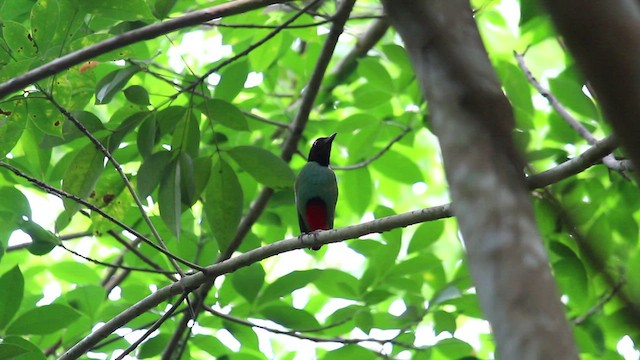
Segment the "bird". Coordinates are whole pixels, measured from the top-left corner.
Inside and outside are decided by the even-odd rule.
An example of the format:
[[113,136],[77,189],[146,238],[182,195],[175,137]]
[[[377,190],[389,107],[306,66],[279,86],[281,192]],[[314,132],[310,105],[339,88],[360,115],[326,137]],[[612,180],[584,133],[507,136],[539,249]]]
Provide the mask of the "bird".
[[[316,233],[321,230],[333,229],[338,193],[338,188],[335,173],[329,166],[332,143],[338,133],[334,133],[327,137],[321,137],[315,140],[310,150],[307,162],[296,177],[294,189],[296,206],[301,234]],[[319,250],[322,245],[313,245],[311,250]]]

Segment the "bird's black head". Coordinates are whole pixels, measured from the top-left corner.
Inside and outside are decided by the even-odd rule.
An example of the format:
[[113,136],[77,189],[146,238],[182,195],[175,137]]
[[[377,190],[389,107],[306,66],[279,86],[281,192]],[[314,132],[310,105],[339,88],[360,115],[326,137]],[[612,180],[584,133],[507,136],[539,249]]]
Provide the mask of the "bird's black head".
[[309,162],[314,161],[323,166],[327,166],[329,165],[332,143],[337,133],[334,133],[328,137],[322,137],[315,140],[309,153],[308,160]]

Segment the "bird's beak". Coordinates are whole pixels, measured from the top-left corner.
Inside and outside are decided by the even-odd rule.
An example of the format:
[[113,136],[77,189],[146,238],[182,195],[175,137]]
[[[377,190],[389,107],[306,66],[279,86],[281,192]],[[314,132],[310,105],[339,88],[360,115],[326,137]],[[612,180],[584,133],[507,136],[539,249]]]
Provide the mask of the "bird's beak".
[[328,141],[327,142],[331,143],[334,139],[336,137],[337,133],[334,133],[328,137]]

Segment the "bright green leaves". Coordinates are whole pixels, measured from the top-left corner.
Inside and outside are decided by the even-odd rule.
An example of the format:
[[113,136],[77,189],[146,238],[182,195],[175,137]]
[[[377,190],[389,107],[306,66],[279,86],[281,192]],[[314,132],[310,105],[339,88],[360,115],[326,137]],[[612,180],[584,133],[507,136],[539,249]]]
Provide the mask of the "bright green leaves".
[[[17,317],[16,316],[22,302],[24,291],[24,280],[20,270],[17,266],[0,276],[0,329],[3,329],[6,335],[41,335],[50,334],[65,328],[79,317],[78,313],[69,307],[61,304],[54,304],[32,308],[27,310]],[[23,348],[27,352],[34,351],[29,344],[24,344],[19,341],[6,341],[10,337],[5,337],[3,343],[15,344]],[[0,349],[0,353],[12,350],[5,347]]]
[[249,71],[249,67],[246,61],[237,61],[223,68],[220,74],[221,78],[218,84],[215,88],[215,98],[231,102],[242,90],[247,79]]
[[17,312],[21,304],[24,292],[24,278],[18,266],[15,267],[0,276],[0,329],[5,329]]
[[96,104],[106,104],[110,102],[116,94],[120,92],[131,78],[141,69],[137,66],[127,66],[127,67],[113,71],[100,79],[96,86],[95,97],[96,95]]
[[228,151],[229,156],[244,170],[250,174],[255,180],[264,185],[273,188],[281,188],[292,187],[295,176],[293,172],[283,160],[272,153],[262,148],[251,146],[238,146]]
[[7,21],[2,23],[2,34],[5,41],[11,52],[12,56],[19,60],[31,58],[35,56],[37,52],[37,48],[34,42],[32,41],[30,31],[20,23],[11,21]]
[[[104,155],[92,142],[78,151],[64,176],[62,189],[83,199],[87,198],[93,190],[104,168]],[[72,216],[80,206],[74,199],[64,198],[63,203],[69,215]]]
[[51,334],[64,329],[78,318],[80,314],[68,306],[59,304],[52,304],[30,309],[21,315],[7,328],[6,333],[12,335],[42,335]]
[[180,233],[182,207],[181,200],[181,163],[174,159],[166,168],[161,179],[158,196],[158,201],[160,213],[162,219],[172,232],[174,236],[179,237]]
[[235,235],[239,223],[242,215],[243,203],[243,192],[238,179],[234,171],[223,158],[219,158],[213,166],[210,176],[210,180],[205,193],[206,200],[205,209],[207,220],[216,239],[220,249],[226,249]]
[[[217,99],[209,99],[201,104],[199,108],[210,120],[216,123],[219,123],[231,129],[242,131],[248,130],[248,126],[244,115],[237,107],[226,101]],[[231,96],[235,90],[230,89],[227,96]],[[227,87],[231,87],[231,85],[224,85]]]
[[0,159],[4,158],[15,146],[18,142],[27,124],[26,110],[24,106],[24,100],[19,98],[14,98],[13,101],[0,105]]
[[28,249],[33,255],[43,255],[47,254],[58,245],[60,241],[57,236],[30,220],[23,220],[19,222],[20,229],[31,237],[32,242]]
[[232,283],[237,292],[246,299],[248,303],[253,303],[255,300],[264,283],[265,272],[259,262],[254,264],[240,269],[234,272],[231,278]]
[[310,283],[315,281],[322,273],[320,270],[311,269],[313,270],[295,271],[279,278],[267,286],[261,296],[260,301],[265,303],[290,294],[294,291],[305,286]]

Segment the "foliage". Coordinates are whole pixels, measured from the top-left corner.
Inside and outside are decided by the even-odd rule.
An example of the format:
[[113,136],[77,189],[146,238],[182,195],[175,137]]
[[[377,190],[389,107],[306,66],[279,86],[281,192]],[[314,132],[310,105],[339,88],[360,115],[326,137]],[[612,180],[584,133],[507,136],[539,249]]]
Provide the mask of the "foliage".
[[[429,130],[428,107],[424,102],[405,51],[391,28],[358,60],[348,59],[357,42],[382,14],[378,2],[360,0],[351,14],[304,128],[296,157],[282,155],[308,87],[337,8],[329,1],[311,13],[303,13],[285,29],[276,28],[299,12],[297,8],[251,11],[115,49],[59,73],[0,100],[0,309],[0,358],[37,359],[61,354],[101,325],[174,280],[175,265],[161,250],[163,246],[177,259],[183,272],[214,263],[233,244],[243,217],[253,214],[257,219],[237,250],[243,252],[299,234],[291,184],[313,139],[337,132],[332,158],[340,186],[336,228],[448,202],[448,195],[436,139]],[[318,253],[302,249],[276,256],[218,277],[205,302],[211,307],[200,315],[185,348],[184,358],[318,358],[329,359],[390,357],[424,359],[492,358],[494,350],[466,265],[455,221],[445,219],[325,246]],[[640,265],[638,191],[626,172],[599,164],[532,194],[539,225],[581,354],[586,358],[620,358],[616,347],[622,339],[640,342],[640,327],[626,317],[640,301],[640,284],[635,276]],[[472,1],[486,48],[517,116],[515,139],[524,150],[532,172],[541,172],[573,158],[591,145],[546,101],[551,93],[585,131],[599,139],[611,133],[570,56],[564,51],[546,15],[531,1]],[[4,82],[71,52],[152,23],[211,5],[206,1],[166,0],[90,1],[68,0],[0,0],[0,80]],[[94,357],[118,356],[174,306],[179,306],[132,354],[139,358],[153,358],[161,355],[190,305],[171,297],[89,350]],[[264,211],[251,205],[267,188],[273,189]],[[550,92],[543,97],[535,86],[536,80]],[[57,199],[53,188],[74,195]],[[245,52],[271,34],[265,43]]]

